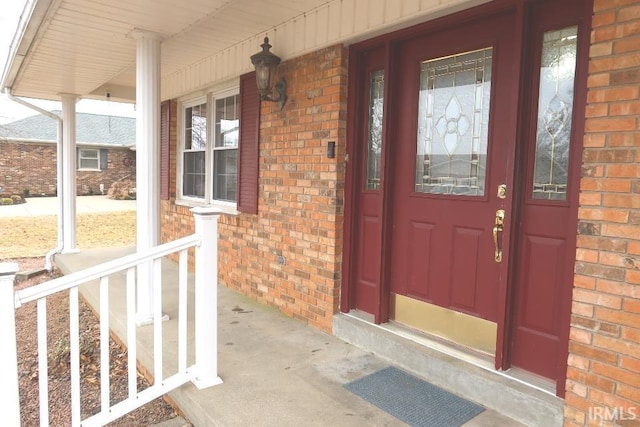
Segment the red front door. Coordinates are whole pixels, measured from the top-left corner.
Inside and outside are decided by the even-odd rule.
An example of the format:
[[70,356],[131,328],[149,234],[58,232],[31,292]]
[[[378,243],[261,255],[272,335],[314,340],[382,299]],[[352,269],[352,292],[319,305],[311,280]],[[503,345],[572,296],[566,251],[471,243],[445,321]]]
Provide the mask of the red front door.
[[[507,162],[515,130],[515,116],[510,105],[511,93],[517,87],[511,74],[515,53],[513,13],[508,12],[473,23],[416,38],[404,44],[399,54],[399,66],[404,77],[398,81],[397,94],[402,99],[397,110],[395,179],[393,185],[393,219],[391,292],[496,322],[498,318],[498,294],[505,275],[510,245],[501,230],[496,230],[496,241],[493,235],[497,212],[505,209],[505,200],[498,197],[497,188],[502,185],[512,188]],[[495,258],[496,247],[504,254],[498,263]]]
[[496,324],[495,356],[497,369],[518,367],[556,381],[558,394],[563,395],[575,246],[580,153],[590,9],[590,0],[492,2],[459,14],[360,44],[352,50],[350,65],[350,136],[353,159],[349,164],[350,194],[354,203],[347,208],[347,293],[343,294],[342,310],[356,309],[373,314],[377,323],[388,321],[390,294]]

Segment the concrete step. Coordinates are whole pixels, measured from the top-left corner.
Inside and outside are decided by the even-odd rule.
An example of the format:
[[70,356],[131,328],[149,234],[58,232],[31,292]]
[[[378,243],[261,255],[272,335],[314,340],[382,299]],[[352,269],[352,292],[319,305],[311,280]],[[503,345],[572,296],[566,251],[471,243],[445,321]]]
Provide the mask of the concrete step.
[[536,427],[562,426],[564,401],[543,388],[526,384],[520,380],[492,369],[492,364],[454,349],[450,351],[435,341],[430,341],[407,329],[392,325],[382,326],[373,324],[351,314],[336,314],[333,320],[333,331],[335,336],[365,350],[369,351],[430,382],[462,397],[475,402],[526,425]]
[[155,424],[149,427],[192,427],[192,424],[191,424],[182,417],[178,416],[174,417],[174,418]]

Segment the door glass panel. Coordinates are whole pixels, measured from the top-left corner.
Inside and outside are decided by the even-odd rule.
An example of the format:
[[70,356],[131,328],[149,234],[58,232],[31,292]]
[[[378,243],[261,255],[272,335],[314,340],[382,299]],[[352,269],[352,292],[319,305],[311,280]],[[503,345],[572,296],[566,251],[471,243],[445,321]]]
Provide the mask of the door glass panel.
[[421,64],[418,120],[415,191],[434,194],[447,194],[480,196],[484,194],[485,182],[491,83],[492,47],[427,61]]
[[571,27],[562,30],[545,33],[543,42],[539,93],[533,190],[532,198],[537,199],[566,200],[571,129],[576,61],[577,27]]
[[382,139],[382,130],[383,108],[384,97],[383,93],[384,87],[384,71],[380,70],[371,73],[370,77],[369,112],[368,137],[367,166],[366,185],[366,189],[376,190],[380,188],[381,157]]

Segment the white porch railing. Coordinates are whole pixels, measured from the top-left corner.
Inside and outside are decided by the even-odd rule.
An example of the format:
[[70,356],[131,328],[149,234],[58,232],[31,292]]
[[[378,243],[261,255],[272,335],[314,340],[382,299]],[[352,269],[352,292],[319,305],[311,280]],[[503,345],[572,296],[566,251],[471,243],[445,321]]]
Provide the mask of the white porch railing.
[[[69,291],[71,395],[71,421],[73,426],[101,426],[116,419],[191,380],[199,389],[222,383],[217,374],[217,262],[211,262],[217,259],[217,222],[220,212],[205,208],[194,208],[195,231],[193,235],[156,247],[147,252],[134,254],[28,288],[13,292],[13,279],[18,266],[14,263],[0,264],[0,342],[5,348],[0,353],[0,395],[3,399],[3,421],[10,426],[20,426],[20,416],[15,318],[15,310],[31,301],[37,301],[37,324],[40,418],[40,426],[49,426],[46,305],[47,297],[58,292]],[[80,392],[80,343],[78,286],[99,279],[100,362],[101,412],[81,421]],[[110,401],[109,368],[109,276],[122,271],[126,272],[126,344],[128,348],[128,398],[111,406]],[[135,267],[146,263],[153,263],[154,303],[153,336],[153,366],[154,384],[142,391],[137,391],[137,349],[135,305]],[[179,253],[178,274],[178,339],[177,348],[178,368],[176,373],[164,378],[163,369],[161,262],[163,257],[175,253]],[[187,254],[190,247],[195,247],[195,363],[187,367]]]

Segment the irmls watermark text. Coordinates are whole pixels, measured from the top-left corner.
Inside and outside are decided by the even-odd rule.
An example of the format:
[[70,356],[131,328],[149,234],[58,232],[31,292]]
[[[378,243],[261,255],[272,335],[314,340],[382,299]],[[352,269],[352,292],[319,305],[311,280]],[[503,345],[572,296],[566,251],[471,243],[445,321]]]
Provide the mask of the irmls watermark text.
[[636,420],[640,419],[640,407],[613,407],[595,406],[593,407],[589,407],[588,412],[588,419],[591,421],[615,421]]

